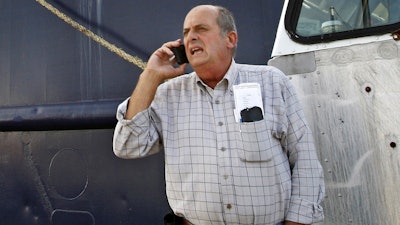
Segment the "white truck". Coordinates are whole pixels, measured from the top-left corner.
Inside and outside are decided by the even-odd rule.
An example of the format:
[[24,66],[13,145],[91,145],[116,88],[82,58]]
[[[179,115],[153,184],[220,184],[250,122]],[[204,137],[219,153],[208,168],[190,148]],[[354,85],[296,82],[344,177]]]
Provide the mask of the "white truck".
[[287,0],[284,5],[271,58],[268,63],[281,69],[289,76],[297,90],[316,141],[320,159],[325,171],[326,197],[324,201],[325,225],[342,225],[347,224],[368,225],[383,225],[400,224],[400,64],[400,0],[309,0],[297,1]]

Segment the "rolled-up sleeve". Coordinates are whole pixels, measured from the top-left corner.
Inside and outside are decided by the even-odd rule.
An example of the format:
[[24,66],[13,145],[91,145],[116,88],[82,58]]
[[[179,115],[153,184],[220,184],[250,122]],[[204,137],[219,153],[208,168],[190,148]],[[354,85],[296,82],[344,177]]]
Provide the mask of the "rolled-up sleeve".
[[151,107],[139,113],[132,118],[132,120],[127,120],[123,118],[126,112],[129,100],[128,98],[118,106],[116,117],[118,122],[114,131],[113,144],[113,150],[115,155],[121,158],[138,158],[143,157],[157,153],[160,149],[161,145],[159,139],[159,134],[157,131],[151,111]]
[[325,190],[322,166],[321,166],[316,154],[312,139],[311,133],[308,128],[303,128],[307,130],[300,138],[299,142],[289,157],[289,161],[291,161],[292,173],[292,195],[291,195],[288,213],[286,217],[287,220],[297,222],[304,224],[311,224],[323,221],[324,217],[323,209],[321,205],[325,195]]
[[288,83],[285,95],[285,99],[287,110],[287,133],[285,139],[285,146],[287,152],[292,173],[292,192],[288,212],[286,216],[286,220],[306,224],[311,224],[322,221],[324,218],[323,209],[321,205],[325,194],[325,187],[322,167],[318,158],[312,133],[305,120],[305,117],[293,87]]

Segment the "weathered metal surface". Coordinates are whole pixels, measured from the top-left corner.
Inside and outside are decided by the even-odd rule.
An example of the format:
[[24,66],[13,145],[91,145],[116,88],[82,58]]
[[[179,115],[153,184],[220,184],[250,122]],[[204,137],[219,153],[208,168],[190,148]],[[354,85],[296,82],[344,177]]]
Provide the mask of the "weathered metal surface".
[[[314,133],[321,160],[324,168],[327,191],[324,203],[326,219],[324,225],[352,224],[357,225],[385,225],[400,224],[400,151],[400,43],[393,41],[379,42],[318,51],[314,52],[314,57],[310,57],[309,61],[315,61],[316,70],[309,73],[290,75],[290,79],[297,89],[309,123]],[[280,64],[284,64],[286,56],[275,59],[281,60]],[[281,68],[287,71],[295,71],[295,68]],[[285,64],[290,67],[295,65]]]

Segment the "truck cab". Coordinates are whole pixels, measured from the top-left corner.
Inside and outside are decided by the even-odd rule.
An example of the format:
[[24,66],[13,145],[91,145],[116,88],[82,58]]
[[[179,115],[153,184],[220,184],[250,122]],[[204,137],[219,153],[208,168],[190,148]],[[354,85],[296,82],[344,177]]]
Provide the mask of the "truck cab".
[[400,89],[400,0],[366,0],[350,1],[312,0],[294,1],[290,0],[285,2],[279,24],[271,58],[268,63],[279,68],[287,74],[295,87],[300,98],[315,139],[320,159],[325,171],[326,195],[324,202],[325,220],[323,224],[329,225],[340,224],[378,224],[383,225],[396,224],[400,222],[399,206],[400,184],[398,177],[400,173]]

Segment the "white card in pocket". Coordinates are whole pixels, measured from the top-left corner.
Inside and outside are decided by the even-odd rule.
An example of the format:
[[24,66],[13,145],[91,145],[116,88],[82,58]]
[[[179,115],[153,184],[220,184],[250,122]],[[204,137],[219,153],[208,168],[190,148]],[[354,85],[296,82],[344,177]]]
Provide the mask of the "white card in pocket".
[[254,107],[260,107],[263,115],[264,113],[261,91],[261,88],[259,83],[241,83],[243,84],[235,85],[233,87],[235,106],[234,113],[236,122],[240,123],[242,120],[240,113],[242,110],[246,109],[250,109]]

